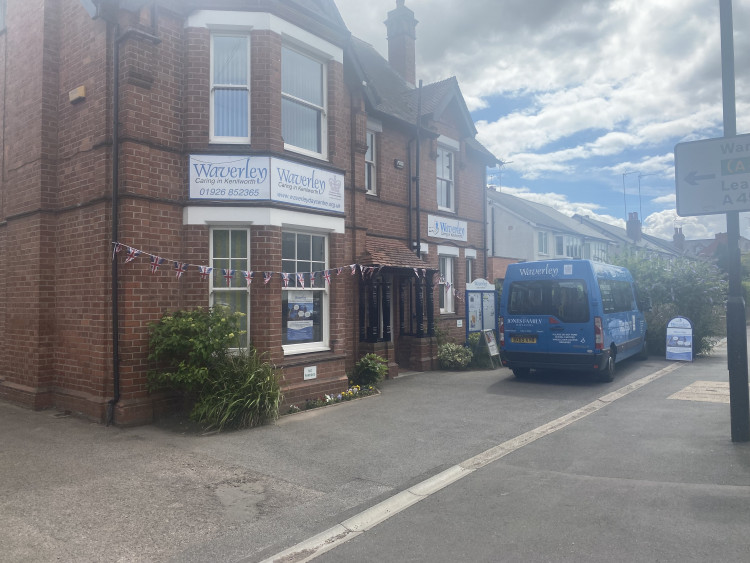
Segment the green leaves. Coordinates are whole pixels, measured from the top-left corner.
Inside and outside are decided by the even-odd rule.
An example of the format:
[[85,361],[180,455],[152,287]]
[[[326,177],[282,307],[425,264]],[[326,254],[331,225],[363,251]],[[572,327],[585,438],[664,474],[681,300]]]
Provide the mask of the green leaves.
[[275,367],[254,350],[239,350],[239,337],[244,333],[240,328],[241,313],[231,313],[224,307],[170,312],[151,327],[149,360],[157,366],[148,373],[150,389],[171,389],[194,396],[196,401],[190,418],[211,427],[222,429],[226,427],[238,428],[256,425],[277,418],[281,394]]
[[353,384],[361,386],[376,385],[387,375],[388,371],[387,360],[378,355],[373,353],[369,353],[364,356],[355,364],[353,372],[350,379]]
[[689,318],[693,324],[694,355],[699,355],[709,353],[717,341],[725,332],[724,317],[726,308],[727,284],[724,275],[718,267],[712,263],[702,260],[695,260],[682,257],[670,260],[654,257],[645,258],[634,254],[626,254],[618,257],[615,262],[628,268],[633,276],[640,293],[651,298],[653,309],[645,314],[648,325],[648,349],[654,354],[664,354],[666,349],[666,325],[674,316],[683,316]]

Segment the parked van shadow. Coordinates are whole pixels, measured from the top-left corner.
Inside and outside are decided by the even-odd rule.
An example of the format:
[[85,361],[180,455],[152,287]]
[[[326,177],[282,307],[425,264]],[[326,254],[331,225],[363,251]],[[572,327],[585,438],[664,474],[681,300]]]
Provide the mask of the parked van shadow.
[[510,370],[504,370],[498,373],[500,379],[486,390],[489,394],[506,395],[529,397],[536,396],[540,398],[558,398],[559,387],[576,388],[600,388],[607,385],[615,385],[619,382],[616,374],[614,383],[608,383],[600,381],[595,374],[588,372],[579,372],[563,370],[532,370],[528,376],[521,378],[515,377]]

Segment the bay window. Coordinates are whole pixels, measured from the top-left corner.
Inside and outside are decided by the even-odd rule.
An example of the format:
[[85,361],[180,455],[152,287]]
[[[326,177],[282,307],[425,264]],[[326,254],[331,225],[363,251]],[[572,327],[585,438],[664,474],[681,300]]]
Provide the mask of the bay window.
[[282,236],[282,268],[284,280],[282,291],[282,343],[286,353],[295,353],[326,349],[328,342],[328,289],[324,275],[327,269],[327,237],[323,235],[289,231],[283,231]]
[[323,62],[285,44],[282,48],[282,134],[286,148],[321,158],[326,158],[327,152],[326,67]]
[[244,315],[240,322],[242,329],[245,333],[239,339],[239,348],[246,348],[248,344],[249,293],[243,272],[250,270],[249,243],[249,229],[232,229],[216,227],[211,230],[211,265],[213,269],[210,281],[210,305],[215,306],[224,306],[234,313],[240,313]]
[[249,143],[250,100],[249,36],[245,34],[229,33],[213,33],[211,37],[210,132],[210,142],[233,143]]

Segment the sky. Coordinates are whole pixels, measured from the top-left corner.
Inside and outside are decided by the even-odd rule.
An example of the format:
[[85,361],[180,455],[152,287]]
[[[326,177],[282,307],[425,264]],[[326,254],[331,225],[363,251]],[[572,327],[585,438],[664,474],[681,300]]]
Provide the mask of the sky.
[[[715,233],[726,232],[725,214],[681,217],[676,214],[674,150],[676,143],[723,137],[719,0],[405,0],[418,21],[416,50],[417,78],[427,84],[455,75],[477,128],[477,138],[504,164],[489,171],[489,182],[505,192],[547,204],[569,215],[580,213],[623,227],[629,213],[638,212],[645,233],[672,240],[675,227],[681,227],[687,239],[713,238]],[[750,0],[733,0],[737,134],[750,133]],[[334,0],[352,34],[369,43],[387,59],[385,18],[396,5],[396,0]],[[740,213],[740,235],[750,239],[750,213]]]

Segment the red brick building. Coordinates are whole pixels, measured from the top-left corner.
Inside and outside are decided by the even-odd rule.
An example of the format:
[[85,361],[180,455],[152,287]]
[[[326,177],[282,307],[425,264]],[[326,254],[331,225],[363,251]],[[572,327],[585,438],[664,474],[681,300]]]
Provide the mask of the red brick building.
[[390,64],[368,45],[352,37],[332,0],[39,0],[6,0],[0,42],[3,147],[0,201],[0,398],[37,409],[55,407],[123,425],[149,423],[167,399],[147,392],[148,325],[170,310],[225,304],[246,314],[248,340],[281,368],[286,404],[347,388],[347,372],[361,355],[373,350],[388,358],[391,372],[434,368],[437,327],[459,341],[463,339],[461,294],[467,279],[486,274],[484,194],[485,166],[496,161],[474,138],[476,132],[455,78],[417,88],[414,50],[416,19],[401,0],[387,16]]

